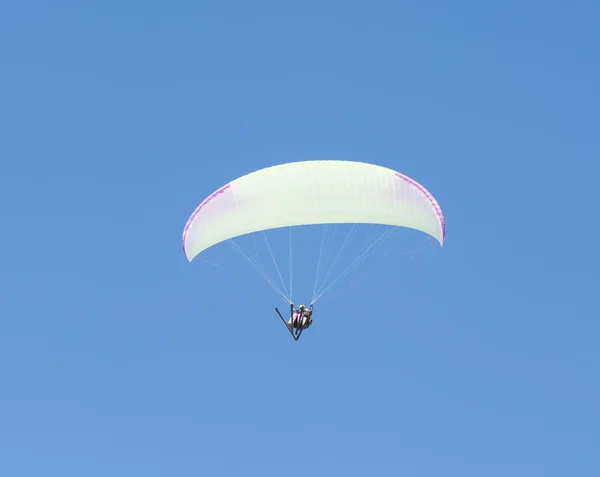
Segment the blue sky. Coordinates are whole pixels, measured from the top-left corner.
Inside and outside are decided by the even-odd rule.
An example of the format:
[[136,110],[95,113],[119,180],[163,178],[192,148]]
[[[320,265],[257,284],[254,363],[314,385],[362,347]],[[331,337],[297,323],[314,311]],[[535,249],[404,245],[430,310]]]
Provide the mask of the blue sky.
[[[199,475],[547,477],[600,475],[600,381],[598,341],[599,232],[596,198],[599,153],[600,3],[591,1],[419,2],[169,2],[33,2],[4,2],[0,8],[0,194],[2,247],[0,253],[0,474],[8,476],[132,476]],[[380,271],[343,296],[320,301],[313,327],[295,344],[272,312],[278,298],[255,275],[248,285],[200,262],[187,263],[179,241],[187,216],[206,195],[239,175],[276,163],[323,158],[372,162],[396,169],[423,183],[439,200],[447,220],[447,243],[409,264]],[[315,256],[298,248],[297,260],[314,266]],[[233,270],[244,274],[246,265],[241,258]]]

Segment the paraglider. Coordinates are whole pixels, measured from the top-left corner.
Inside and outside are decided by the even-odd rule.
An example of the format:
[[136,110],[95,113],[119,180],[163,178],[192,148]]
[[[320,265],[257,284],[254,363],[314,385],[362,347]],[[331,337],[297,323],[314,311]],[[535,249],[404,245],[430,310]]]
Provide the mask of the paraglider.
[[313,304],[308,308],[301,304],[295,311],[293,302],[290,305],[290,318],[286,323],[286,321],[277,307],[275,309],[281,319],[287,327],[295,340],[298,341],[303,331],[311,326],[313,322],[312,316],[313,310]]
[[[185,226],[182,239],[182,247],[187,258],[190,262],[205,250],[217,244],[243,235],[280,228],[322,224],[374,224],[414,229],[430,236],[443,245],[445,238],[445,221],[440,207],[435,199],[423,186],[403,174],[381,166],[367,163],[333,160],[317,160],[283,164],[265,168],[243,176],[219,188],[205,199],[191,215]],[[281,294],[291,307],[290,321],[286,321],[277,308],[277,312],[297,341],[303,330],[311,326],[313,305],[319,296],[313,298],[309,307],[295,310],[290,296]],[[290,194],[290,184],[297,183],[298,178],[310,178],[302,182],[302,194]]]

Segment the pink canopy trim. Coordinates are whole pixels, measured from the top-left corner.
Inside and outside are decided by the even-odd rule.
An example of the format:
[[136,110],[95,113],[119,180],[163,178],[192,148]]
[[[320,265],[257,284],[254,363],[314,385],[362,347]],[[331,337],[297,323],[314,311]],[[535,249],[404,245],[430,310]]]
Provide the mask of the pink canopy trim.
[[437,214],[440,221],[441,228],[442,232],[442,242],[445,238],[446,230],[445,224],[445,220],[441,208],[435,199],[429,191],[424,187],[416,181],[405,175],[398,172],[396,172],[396,176],[404,180],[415,187],[419,190],[428,198]]
[[182,239],[182,246],[185,253],[185,243],[188,231],[191,225],[202,208],[206,206],[212,200],[230,188],[231,184],[227,184],[217,190],[207,197],[194,211],[188,220],[184,229]]

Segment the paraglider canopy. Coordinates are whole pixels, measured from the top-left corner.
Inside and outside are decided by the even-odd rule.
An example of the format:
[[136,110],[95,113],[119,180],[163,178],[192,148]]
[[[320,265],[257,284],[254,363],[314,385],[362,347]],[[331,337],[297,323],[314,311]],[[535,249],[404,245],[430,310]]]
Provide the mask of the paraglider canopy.
[[243,176],[220,188],[204,200],[191,215],[184,229],[182,243],[186,258],[191,261],[204,250],[218,243],[245,234],[289,226],[352,223],[375,224],[406,227],[418,230],[432,236],[442,245],[445,238],[445,221],[439,205],[430,193],[421,185],[405,175],[381,166],[357,162],[330,160],[319,160],[289,163],[266,168]]

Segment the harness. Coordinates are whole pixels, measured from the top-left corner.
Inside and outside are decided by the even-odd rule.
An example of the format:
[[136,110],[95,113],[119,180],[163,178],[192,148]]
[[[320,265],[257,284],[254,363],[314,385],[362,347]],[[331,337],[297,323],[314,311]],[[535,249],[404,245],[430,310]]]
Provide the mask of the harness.
[[[301,335],[304,330],[312,325],[312,310],[313,306],[312,304],[302,312],[299,310],[294,310],[294,305],[292,302],[290,305],[290,314],[291,328],[276,307],[275,309],[276,311],[292,335],[293,338],[297,341]],[[305,317],[306,319],[306,324],[302,326],[302,322]]]

